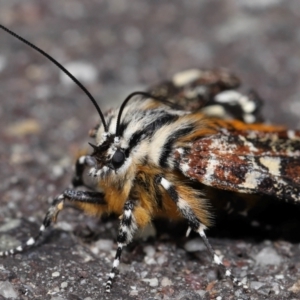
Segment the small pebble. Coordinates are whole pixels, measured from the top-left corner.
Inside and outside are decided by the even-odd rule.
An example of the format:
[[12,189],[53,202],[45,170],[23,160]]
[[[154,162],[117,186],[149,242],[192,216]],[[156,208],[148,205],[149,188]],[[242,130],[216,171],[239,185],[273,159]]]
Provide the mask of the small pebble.
[[130,291],[129,295],[132,296],[137,296],[138,295],[138,291],[137,290],[134,290]]
[[13,286],[9,281],[0,281],[0,296],[1,294],[4,298],[17,299],[18,297],[18,295]]
[[204,297],[204,295],[208,292],[204,290],[198,290],[195,292],[201,296],[199,297]]
[[57,272],[53,272],[52,275],[52,277],[59,277],[60,275],[60,273],[56,271]]
[[171,280],[169,278],[165,277],[164,276],[161,282],[161,286],[163,286],[164,287],[169,286],[173,284]]
[[141,281],[148,282],[151,287],[155,287],[158,286],[158,279],[156,278],[152,278],[150,279],[146,278]]
[[64,221],[60,221],[56,223],[56,228],[58,228],[64,231],[70,232],[74,230],[73,226],[71,224]]
[[191,252],[202,251],[206,249],[206,248],[204,244],[201,239],[197,238],[190,240],[185,243],[184,248],[186,251]]
[[101,239],[92,245],[91,250],[94,254],[99,254],[99,253],[104,251],[107,252],[111,251],[113,248],[113,244],[114,244],[113,240],[107,239]]
[[164,264],[167,260],[167,257],[165,255],[161,255],[157,257],[157,263],[160,265]]
[[61,166],[57,165],[54,165],[52,168],[52,174],[55,178],[59,178],[60,177],[64,174],[64,170]]
[[29,134],[37,135],[41,130],[41,126],[40,126],[39,122],[34,119],[25,119],[27,120],[18,121],[13,124],[8,125],[5,130],[5,133],[10,136],[17,137],[22,137]]
[[131,296],[137,296],[138,294],[138,290],[137,292],[136,286],[131,286],[130,288],[132,289],[129,294]]
[[141,278],[145,278],[147,276],[148,272],[147,271],[143,271],[142,273],[141,271]]
[[157,263],[155,259],[151,257],[145,256],[144,260],[147,265],[153,265]]
[[[64,65],[66,66],[63,66],[72,73],[76,78],[84,83],[92,83],[96,81],[98,76],[98,72],[96,68],[92,65],[89,63],[84,62],[80,61],[74,61]],[[74,85],[74,83],[67,75],[62,72],[61,71],[60,79],[61,83],[66,86],[70,86]]]
[[272,285],[272,290],[274,291],[275,295],[278,295],[280,292],[280,287],[278,283],[274,282],[270,285]]
[[292,287],[291,286],[288,290],[294,293],[299,293],[300,291],[300,280],[299,280],[295,282]]
[[61,288],[66,288],[68,285],[68,283],[66,282],[62,282],[61,284]]
[[254,281],[253,280],[250,284],[251,289],[253,289],[257,290],[265,284],[262,282]]
[[0,232],[6,232],[15,228],[19,227],[21,223],[19,219],[13,219],[1,226],[0,227]]
[[156,251],[154,247],[152,246],[145,246],[143,249],[143,250],[146,254],[148,257],[153,257],[155,255]]
[[153,265],[157,263],[155,259],[154,260],[154,256],[156,252],[155,248],[152,246],[145,246],[143,249],[146,254],[146,256],[144,258],[145,263],[149,265]]
[[281,263],[282,259],[274,249],[270,247],[265,247],[267,248],[262,249],[254,258],[257,264],[260,265],[264,266],[267,265],[278,265]]

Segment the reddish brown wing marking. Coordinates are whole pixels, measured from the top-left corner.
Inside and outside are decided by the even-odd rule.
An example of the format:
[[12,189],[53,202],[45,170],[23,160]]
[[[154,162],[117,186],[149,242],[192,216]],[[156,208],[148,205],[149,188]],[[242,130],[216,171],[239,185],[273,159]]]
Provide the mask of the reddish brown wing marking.
[[217,188],[236,192],[262,194],[273,196],[285,200],[290,200],[296,202],[300,201],[300,131],[285,131],[268,133],[256,131],[229,131],[226,129],[221,129],[219,133],[208,137],[205,137],[194,142],[189,150],[175,152],[175,156],[180,158],[179,168],[188,177],[192,179],[196,179],[203,184]]

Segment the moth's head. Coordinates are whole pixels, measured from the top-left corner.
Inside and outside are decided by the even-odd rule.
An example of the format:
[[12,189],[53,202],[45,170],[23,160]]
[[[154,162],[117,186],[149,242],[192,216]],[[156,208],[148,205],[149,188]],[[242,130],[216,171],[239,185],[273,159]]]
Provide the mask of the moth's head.
[[[90,131],[90,136],[96,138],[96,145],[90,144],[93,148],[93,152],[91,155],[95,160],[96,164],[89,174],[96,177],[105,178],[110,175],[117,177],[120,175],[124,176],[125,174],[129,175],[127,172],[129,168],[132,170],[134,169],[134,159],[131,158],[130,147],[128,144],[128,136],[127,139],[122,135],[124,124],[121,123],[121,118],[126,104],[135,96],[142,96],[146,98],[154,98],[150,94],[143,92],[134,92],[125,99],[119,110],[112,110],[106,114],[106,118],[107,124],[101,124],[94,129]],[[131,114],[131,122],[133,117]]]
[[105,177],[111,174],[115,175],[121,173],[123,174],[128,169],[129,163],[128,164],[129,156],[129,148],[121,144],[121,139],[114,134],[104,132],[102,134],[101,141],[96,145],[90,144],[93,149],[93,153],[90,155],[95,159],[96,165],[91,171],[92,175],[99,177]]
[[[113,175],[115,179],[119,176],[125,176],[125,178],[130,178],[130,174],[134,173],[137,165],[146,161],[149,148],[149,141],[147,134],[150,136],[155,128],[159,128],[162,124],[167,123],[174,117],[175,118],[183,114],[178,109],[174,110],[169,108],[174,104],[163,98],[157,97],[145,92],[134,92],[127,97],[121,105],[119,110],[112,110],[107,113],[105,117],[107,124],[101,124],[94,129],[90,131],[90,136],[96,139],[96,145],[91,145],[94,151],[92,155],[97,163],[95,167],[91,171],[91,175],[96,177],[105,178],[109,175]],[[127,106],[125,105],[135,96],[141,96],[146,99],[133,102]]]

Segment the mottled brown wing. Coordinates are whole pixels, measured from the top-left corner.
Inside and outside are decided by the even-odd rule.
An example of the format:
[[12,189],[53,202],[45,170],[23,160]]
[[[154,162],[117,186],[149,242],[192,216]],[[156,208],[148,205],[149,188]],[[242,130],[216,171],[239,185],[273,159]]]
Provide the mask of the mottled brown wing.
[[209,116],[213,116],[225,119],[237,119],[247,123],[253,123],[262,121],[260,110],[263,102],[256,92],[251,91],[245,95],[236,90],[241,84],[239,79],[231,73],[223,69],[215,70],[207,70],[191,69],[175,74],[171,80],[162,82],[152,87],[147,91],[154,95],[166,98],[170,101],[180,106],[182,109],[194,112],[199,110]]
[[268,133],[256,131],[229,131],[223,128],[219,133],[211,136],[199,139],[192,144],[191,148],[184,151],[177,151],[175,155],[180,157],[178,165],[179,168],[188,178],[195,179],[204,184],[219,189],[228,190],[236,192],[262,194],[273,196],[287,201],[300,202],[300,131],[285,131]]

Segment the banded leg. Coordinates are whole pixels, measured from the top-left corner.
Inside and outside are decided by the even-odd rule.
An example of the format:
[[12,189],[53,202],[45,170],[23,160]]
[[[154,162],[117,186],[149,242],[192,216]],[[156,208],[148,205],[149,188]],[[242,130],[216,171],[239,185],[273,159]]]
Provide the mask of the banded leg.
[[204,231],[207,227],[201,223],[190,206],[188,202],[180,197],[172,183],[163,177],[159,177],[157,181],[166,191],[170,197],[175,203],[178,209],[183,216],[189,223],[189,227],[187,232],[187,236],[190,232],[190,230],[193,230],[199,234],[203,241],[208,251],[211,256],[214,263],[218,265],[218,266],[222,271],[226,277],[230,278],[234,284],[238,286],[242,286],[246,290],[248,290],[248,286],[243,284],[236,278],[232,274],[231,270],[225,267],[221,259],[215,252],[208,240]]
[[36,237],[30,237],[26,242],[19,246],[13,249],[11,249],[7,251],[0,252],[0,257],[5,257],[9,255],[13,255],[14,254],[23,252],[30,248],[34,247],[39,241],[45,230],[48,227],[55,221],[59,212],[63,209],[64,201],[64,197],[65,196],[61,195],[56,198],[53,201],[51,205],[46,214],[42,224]]
[[4,257],[18,253],[24,252],[24,251],[37,245],[40,240],[42,236],[44,231],[55,222],[59,213],[64,207],[64,201],[68,200],[72,202],[80,202],[96,204],[105,205],[106,203],[103,197],[102,193],[95,192],[81,191],[76,191],[68,189],[60,195],[54,199],[45,216],[42,224],[36,237],[30,237],[26,242],[19,246],[15,248],[6,251],[0,252],[0,257]]
[[74,176],[72,180],[72,187],[76,187],[84,185],[83,179],[83,175],[85,167],[87,166],[94,167],[96,164],[96,160],[91,156],[82,156],[78,158],[75,165],[75,172]]
[[118,247],[115,256],[112,269],[107,280],[105,289],[107,293],[110,293],[112,285],[113,280],[116,275],[117,269],[119,265],[120,259],[122,252],[123,247],[130,243],[137,228],[137,224],[133,213],[134,211],[135,205],[133,201],[129,200],[125,202],[123,213],[120,223],[118,235],[117,240]]

